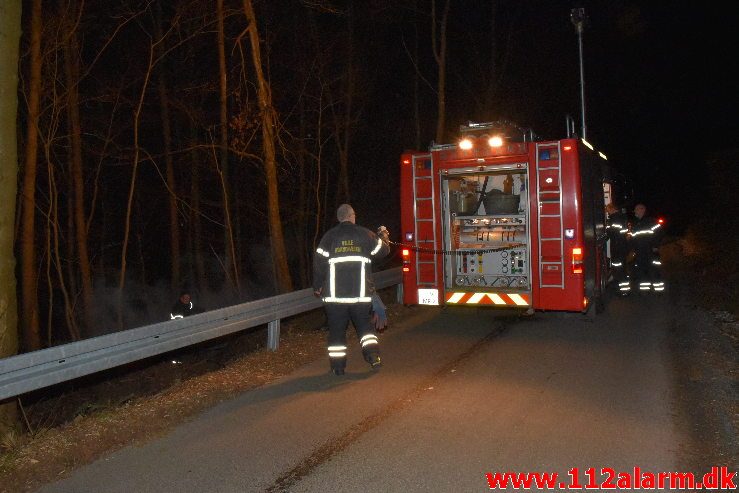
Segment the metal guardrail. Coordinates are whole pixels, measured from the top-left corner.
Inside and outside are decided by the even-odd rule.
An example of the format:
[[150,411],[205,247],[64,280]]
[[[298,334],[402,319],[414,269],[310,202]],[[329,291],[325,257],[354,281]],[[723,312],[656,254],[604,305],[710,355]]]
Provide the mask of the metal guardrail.
[[[277,350],[279,343],[280,320],[321,307],[322,303],[310,288],[210,311],[184,318],[122,331],[6,358],[0,360],[0,401],[49,386],[181,348],[264,324],[268,324],[268,347],[273,351]],[[402,276],[401,267],[374,273],[374,282],[377,289],[397,285],[401,287]]]

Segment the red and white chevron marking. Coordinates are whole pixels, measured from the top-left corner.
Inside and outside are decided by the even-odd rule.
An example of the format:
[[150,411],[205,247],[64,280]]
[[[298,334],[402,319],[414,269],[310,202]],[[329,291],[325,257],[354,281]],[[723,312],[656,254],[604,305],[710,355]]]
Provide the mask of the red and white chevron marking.
[[446,292],[446,304],[488,305],[505,306],[530,306],[530,295],[528,294],[475,292]]

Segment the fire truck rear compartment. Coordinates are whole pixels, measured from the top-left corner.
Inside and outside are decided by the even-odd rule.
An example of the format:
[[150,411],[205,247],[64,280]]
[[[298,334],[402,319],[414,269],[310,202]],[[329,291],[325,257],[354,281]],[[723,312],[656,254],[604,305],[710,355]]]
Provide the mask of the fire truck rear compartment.
[[528,196],[526,192],[528,183],[527,168],[522,163],[513,169],[497,169],[488,166],[485,171],[451,170],[442,175],[441,189],[442,193],[444,249],[450,254],[444,256],[444,287],[447,292],[527,292],[531,290],[528,207]]

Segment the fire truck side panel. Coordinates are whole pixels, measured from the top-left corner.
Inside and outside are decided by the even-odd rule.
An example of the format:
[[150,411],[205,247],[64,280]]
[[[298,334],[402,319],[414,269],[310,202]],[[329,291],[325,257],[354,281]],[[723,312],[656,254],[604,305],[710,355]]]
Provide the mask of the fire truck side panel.
[[537,261],[533,278],[534,309],[579,311],[583,308],[584,289],[582,268],[578,268],[573,261],[573,256],[579,247],[582,251],[582,220],[579,163],[576,140],[566,139],[560,141],[535,143],[531,145],[533,154],[531,158],[537,172],[533,173],[530,197],[532,214],[532,237],[537,239],[532,244],[532,255]]
[[[415,228],[415,207],[410,206],[414,203],[414,167],[423,167],[423,160],[413,153],[402,154],[400,163],[401,169],[400,180],[401,188],[400,192],[401,208],[401,242],[406,245],[416,245]],[[408,304],[418,304],[418,291],[417,274],[415,266],[416,258],[416,252],[412,249],[405,248],[402,253],[403,267],[403,303]]]
[[606,248],[607,239],[604,188],[603,184],[609,177],[610,171],[600,158],[580,144],[582,188],[583,202],[583,226],[585,253],[584,263],[585,283],[585,294],[591,302],[599,302],[604,294],[609,269]]

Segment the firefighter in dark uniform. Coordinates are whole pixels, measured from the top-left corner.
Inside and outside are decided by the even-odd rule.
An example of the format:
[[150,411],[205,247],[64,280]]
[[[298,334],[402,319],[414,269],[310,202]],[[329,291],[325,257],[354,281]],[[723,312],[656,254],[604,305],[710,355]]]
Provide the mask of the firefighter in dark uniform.
[[607,231],[610,247],[610,256],[612,272],[614,279],[618,286],[619,292],[623,297],[630,293],[630,282],[626,262],[626,258],[628,251],[627,235],[628,229],[628,220],[625,214],[620,211],[612,202],[605,207],[608,214]]
[[388,234],[385,228],[380,228],[380,236],[363,227],[355,224],[355,212],[349,204],[342,204],[337,211],[337,217],[339,224],[324,234],[316,250],[313,265],[313,289],[316,296],[322,297],[326,312],[329,329],[328,338],[328,352],[331,370],[337,375],[343,375],[346,367],[346,329],[350,319],[353,323],[361,344],[363,356],[373,369],[379,369],[381,363],[378,338],[370,323],[370,309],[372,301],[371,263],[373,259],[384,258],[389,252]]
[[634,264],[632,270],[634,281],[638,283],[640,293],[652,290],[656,292],[664,291],[665,286],[661,274],[661,264],[658,249],[662,237],[663,229],[660,223],[652,217],[646,215],[646,206],[642,204],[636,204],[634,211],[635,220],[629,234],[630,247],[634,254]]
[[180,294],[180,296],[171,309],[170,315],[170,319],[180,319],[190,315],[194,313],[193,303],[190,295],[188,291],[184,290]]

